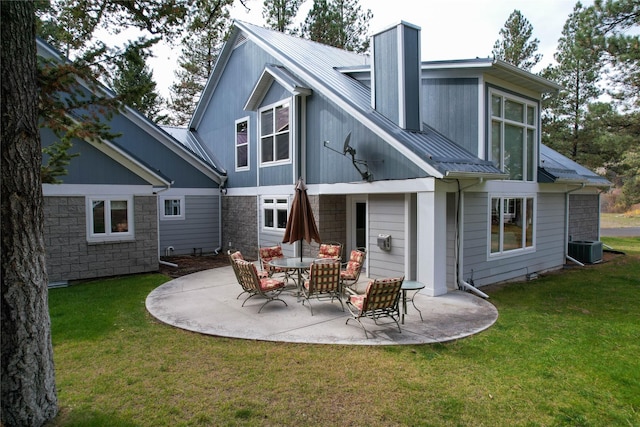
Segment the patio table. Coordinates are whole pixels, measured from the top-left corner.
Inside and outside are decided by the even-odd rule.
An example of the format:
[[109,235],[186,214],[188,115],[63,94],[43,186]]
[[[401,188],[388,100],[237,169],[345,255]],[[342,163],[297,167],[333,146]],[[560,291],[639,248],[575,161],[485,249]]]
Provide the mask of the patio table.
[[311,263],[312,263],[317,259],[310,257],[303,257],[302,259],[299,257],[293,257],[289,258],[277,258],[270,261],[269,264],[274,267],[290,270],[297,270],[297,280],[296,285],[298,292],[301,292],[302,282],[302,271],[310,268]]
[[411,302],[420,315],[421,321],[423,321],[422,315],[420,310],[416,307],[414,300],[415,296],[419,290],[426,288],[424,284],[420,282],[412,280],[404,280],[401,287],[402,295],[403,311],[401,316],[402,320],[401,323],[404,324],[404,318],[407,313],[407,292],[411,291],[415,291],[411,298]]

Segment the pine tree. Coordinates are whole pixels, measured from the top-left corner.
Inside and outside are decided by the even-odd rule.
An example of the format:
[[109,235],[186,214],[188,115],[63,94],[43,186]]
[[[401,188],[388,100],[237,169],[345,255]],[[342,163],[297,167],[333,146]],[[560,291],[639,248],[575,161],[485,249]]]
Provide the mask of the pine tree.
[[314,0],[314,3],[301,28],[303,37],[325,44],[347,50],[361,53],[367,51],[369,47],[369,39],[368,35],[369,21],[374,17],[370,10],[363,11],[357,0]]
[[504,26],[499,33],[500,38],[495,43],[492,51],[494,58],[501,59],[527,71],[531,69],[541,61],[542,55],[537,53],[539,42],[538,38],[531,39],[533,28],[529,21],[523,16],[519,10],[514,10],[506,21]]
[[306,0],[264,0],[262,14],[266,21],[267,26],[272,29],[285,33],[295,33],[291,26],[300,6]]
[[162,113],[164,108],[165,100],[156,92],[156,84],[153,79],[153,73],[146,63],[146,59],[149,55],[144,49],[134,44],[130,44],[126,49],[124,54],[116,60],[116,69],[112,83],[112,88],[119,95],[122,102],[126,105],[136,109],[153,121],[157,123],[165,123],[167,119],[167,115]]
[[176,125],[183,126],[187,124],[193,113],[208,79],[214,67],[229,26],[229,8],[233,4],[233,0],[200,0],[196,4],[192,14],[192,18],[182,42],[182,53],[178,61],[179,69],[174,73],[177,79],[170,89],[172,95],[169,107],[172,115],[171,123]]

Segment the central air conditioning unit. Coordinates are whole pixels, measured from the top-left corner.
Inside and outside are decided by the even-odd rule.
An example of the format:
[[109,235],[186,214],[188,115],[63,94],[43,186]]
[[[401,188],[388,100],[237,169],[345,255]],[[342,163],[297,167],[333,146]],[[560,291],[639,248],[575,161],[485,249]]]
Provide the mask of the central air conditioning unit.
[[568,245],[568,255],[573,258],[583,263],[587,263],[591,264],[601,262],[603,257],[603,249],[602,242],[598,241],[570,241]]

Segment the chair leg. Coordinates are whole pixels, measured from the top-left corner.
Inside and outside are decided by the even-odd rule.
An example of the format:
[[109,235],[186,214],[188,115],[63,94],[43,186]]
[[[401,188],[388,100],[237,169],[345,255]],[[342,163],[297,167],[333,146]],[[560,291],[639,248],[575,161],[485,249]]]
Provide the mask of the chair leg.
[[276,297],[277,298],[273,298],[269,299],[263,304],[262,305],[259,310],[258,313],[260,313],[263,308],[269,303],[275,301],[279,301],[284,303],[286,307],[288,305],[285,301],[281,299]]

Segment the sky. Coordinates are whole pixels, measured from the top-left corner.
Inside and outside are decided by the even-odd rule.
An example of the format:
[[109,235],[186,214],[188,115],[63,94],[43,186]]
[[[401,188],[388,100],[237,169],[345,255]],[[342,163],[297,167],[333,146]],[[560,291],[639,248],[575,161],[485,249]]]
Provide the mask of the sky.
[[[510,14],[517,8],[533,27],[533,37],[539,40],[538,52],[543,55],[542,62],[531,71],[537,72],[549,64],[554,63],[553,56],[565,22],[572,12],[577,0],[360,0],[361,8],[372,10],[373,16],[369,28],[370,32],[374,33],[402,21],[419,26],[421,30],[422,61],[461,59],[491,56],[493,45]],[[158,90],[165,97],[169,96],[168,88],[174,81],[173,72],[176,68],[176,60],[180,53],[179,48],[170,49],[166,47],[159,50],[149,64],[153,71]],[[251,9],[249,13],[236,1],[237,6],[232,10],[231,18],[262,26],[264,22],[262,15],[262,0],[246,0],[245,2]],[[301,18],[306,15],[312,4],[312,0],[306,0],[298,14]],[[581,0],[584,7],[592,5],[594,0]]]

